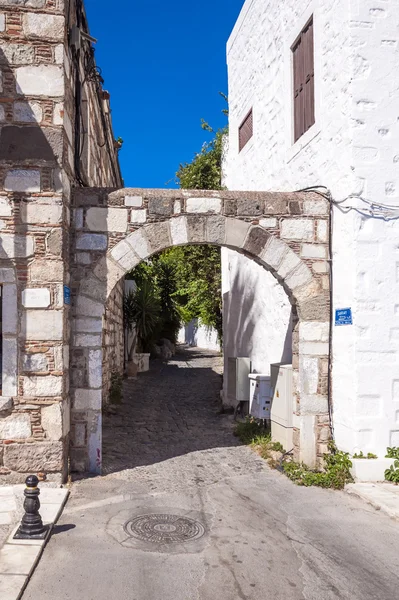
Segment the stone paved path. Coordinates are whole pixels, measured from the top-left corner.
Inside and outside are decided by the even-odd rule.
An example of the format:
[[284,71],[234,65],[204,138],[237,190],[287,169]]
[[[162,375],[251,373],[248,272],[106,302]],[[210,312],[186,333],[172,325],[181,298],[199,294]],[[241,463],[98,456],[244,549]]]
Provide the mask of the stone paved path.
[[151,372],[127,384],[126,402],[112,415],[105,419],[104,458],[107,473],[100,477],[75,482],[65,511],[23,596],[25,600],[216,600],[393,600],[399,588],[399,524],[358,499],[341,492],[296,486],[280,473],[272,470],[247,447],[240,446],[232,434],[232,416],[217,415],[218,403],[220,359],[205,352],[191,350],[178,356],[167,365],[153,364]]

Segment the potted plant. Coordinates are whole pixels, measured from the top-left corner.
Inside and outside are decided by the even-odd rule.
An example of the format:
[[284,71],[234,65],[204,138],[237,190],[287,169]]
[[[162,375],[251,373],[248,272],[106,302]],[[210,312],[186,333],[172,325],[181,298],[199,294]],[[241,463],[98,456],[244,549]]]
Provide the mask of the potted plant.
[[155,291],[151,284],[147,281],[143,281],[134,292],[130,292],[124,296],[123,310],[124,314],[125,340],[127,364],[127,371],[128,377],[133,377],[139,372],[149,370],[149,357],[155,331],[160,321],[160,304]]

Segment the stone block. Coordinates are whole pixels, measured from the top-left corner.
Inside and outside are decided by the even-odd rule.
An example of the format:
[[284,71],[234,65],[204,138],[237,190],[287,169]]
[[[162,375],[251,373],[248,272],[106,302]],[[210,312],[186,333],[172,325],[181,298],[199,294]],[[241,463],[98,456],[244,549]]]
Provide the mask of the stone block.
[[313,244],[301,244],[301,256],[305,258],[327,258],[327,247],[325,246]]
[[26,66],[15,68],[15,73],[17,93],[28,96],[31,95],[39,96],[43,94],[43,90],[46,90],[46,96],[53,97],[60,97],[64,95],[64,75],[62,66],[50,65],[37,65],[33,66]]
[[249,253],[254,256],[260,256],[264,250],[269,239],[270,235],[266,230],[260,227],[252,227],[249,232],[245,242],[244,247],[245,251]]
[[3,345],[2,352],[3,350],[2,365],[2,394],[7,397],[12,397],[17,396],[17,386],[18,364],[18,358],[17,341],[16,337],[8,337],[3,334]]
[[76,248],[79,250],[84,250],[103,251],[107,249],[108,240],[107,235],[102,234],[88,233],[82,233],[77,236]]
[[91,318],[85,317],[87,318],[77,318],[75,321],[75,331],[79,333],[102,333],[102,318]]
[[289,289],[294,290],[299,287],[304,285],[310,281],[311,281],[313,276],[312,273],[305,263],[301,263],[299,266],[286,277],[285,282]]
[[322,395],[301,394],[300,405],[300,414],[305,416],[306,415],[317,415],[322,414],[328,411],[328,402],[326,396]]
[[61,228],[54,228],[48,235],[46,239],[46,246],[49,253],[60,257],[62,254],[62,247],[63,233]]
[[73,409],[78,410],[101,410],[102,402],[102,389],[95,390],[91,389],[75,389]]
[[236,219],[227,218],[225,228],[226,226],[226,234],[225,241],[226,245],[232,248],[236,248],[241,249],[244,245],[244,243],[251,225],[244,221]]
[[6,61],[10,65],[31,65],[34,60],[34,50],[33,46],[27,44],[9,43],[0,43],[0,55],[1,57],[0,62]]
[[327,261],[317,261],[312,264],[312,269],[314,273],[321,274],[328,273],[329,271],[329,266]]
[[82,347],[101,347],[102,343],[102,336],[93,334],[75,334],[74,338],[75,346]]
[[290,273],[301,264],[301,260],[293,251],[289,249],[285,255],[280,266],[277,271],[279,276],[285,279],[289,273]]
[[172,245],[175,246],[189,243],[188,242],[187,217],[180,217],[174,218],[170,220],[170,229]]
[[180,214],[182,210],[181,203],[181,201],[180,200],[176,200],[174,201],[173,210],[173,214]]
[[39,103],[32,101],[16,101],[13,106],[13,113],[14,121],[18,122],[31,123],[41,123],[43,118],[43,111],[41,106]]
[[9,200],[5,198],[0,198],[0,217],[8,217],[12,215],[12,208],[11,204]]
[[[139,258],[144,259],[151,255],[152,252],[149,240],[146,234],[145,229],[139,229],[128,236],[125,241],[130,245],[134,252]],[[115,257],[112,251],[112,255],[115,259]]]
[[89,361],[88,365],[89,377],[89,384],[91,388],[102,388],[102,350],[89,350]]
[[279,239],[273,236],[271,236],[268,243],[265,248],[260,257],[267,267],[270,267],[276,270],[280,265],[284,257],[288,252],[289,248],[286,243],[283,242]]
[[102,317],[104,310],[104,305],[91,299],[81,295],[79,295],[77,299],[76,308],[76,314],[79,316]]
[[145,227],[146,235],[150,242],[152,253],[171,247],[171,244],[169,222],[160,222]]
[[40,260],[38,259],[33,261],[29,267],[29,280],[32,282],[62,282],[64,277],[64,266],[62,261],[52,260]]
[[40,13],[28,13],[23,14],[23,26],[24,32],[27,38],[45,38],[54,41],[63,40],[64,34],[65,21],[63,16]]
[[23,223],[41,225],[58,224],[62,222],[63,209],[62,205],[50,204],[40,204],[36,202],[30,202],[28,203],[21,203],[20,210],[21,219]]
[[86,447],[87,441],[87,427],[86,423],[78,423],[80,422],[72,424],[72,429],[71,435],[72,439],[72,445],[75,447]]
[[24,313],[21,322],[22,337],[27,340],[38,341],[58,341],[63,339],[63,311],[57,310],[27,309]]
[[220,198],[191,198],[186,199],[186,211],[190,213],[215,213],[217,214],[221,212],[222,202]]
[[5,15],[6,14],[2,13],[0,15],[0,32],[3,32],[5,29]]
[[125,206],[138,208],[142,207],[143,203],[143,197],[139,196],[125,196]]
[[206,236],[205,227],[206,221],[204,217],[198,216],[187,216],[187,225],[188,239],[189,243],[206,243]]
[[17,330],[18,312],[17,292],[17,288],[15,284],[4,284],[2,287],[2,334],[16,334]]
[[106,208],[92,207],[87,210],[86,215],[86,227],[92,231],[113,232],[126,232],[127,226],[127,220],[128,214],[126,209],[122,208]]
[[173,200],[169,198],[150,198],[148,204],[149,213],[151,214],[163,216],[171,216],[173,209]]
[[5,180],[4,188],[6,191],[19,192],[40,192],[41,188],[40,181],[40,171],[36,170],[20,169],[15,169],[8,171]]
[[212,244],[223,245],[225,240],[225,217],[216,215],[207,217],[206,224],[206,241]]
[[47,288],[28,288],[22,291],[22,303],[25,308],[47,308],[50,304],[50,290]]
[[237,215],[248,216],[258,216],[263,214],[263,204],[261,201],[255,200],[241,199],[237,199]]
[[[55,63],[58,64],[63,64],[64,60],[64,45],[62,44],[58,44],[57,46],[56,44],[54,51],[55,59]],[[65,59],[66,64],[68,60],[67,58],[66,58]]]
[[300,354],[304,355],[315,356],[328,356],[329,350],[329,346],[328,342],[315,341],[309,342],[300,341],[299,350]]
[[265,200],[264,207],[264,214],[279,214],[283,215],[287,213],[288,207],[288,201],[284,199],[280,198],[275,194],[270,194],[269,198]]
[[15,281],[15,273],[13,268],[0,268],[0,283],[14,283]]
[[41,412],[41,423],[44,430],[46,434],[46,439],[53,441],[58,441],[62,439],[63,435],[62,413],[61,409],[61,405],[59,403],[55,403],[49,406],[42,407]]
[[48,360],[46,354],[37,353],[35,354],[27,354],[23,355],[23,371],[28,372],[48,372]]
[[276,228],[278,223],[276,218],[263,218],[265,219],[260,219],[259,224],[261,226],[267,228]]
[[317,240],[321,242],[327,242],[329,233],[328,230],[328,222],[325,220],[318,220],[317,223]]
[[285,239],[303,241],[313,241],[314,237],[314,224],[313,220],[309,219],[284,219],[281,223],[280,230],[281,228],[281,237]]
[[80,291],[83,296],[87,296],[93,300],[101,302],[105,302],[107,298],[107,286],[105,282],[99,280],[93,276],[88,276],[81,281],[80,287]]
[[0,247],[0,258],[4,258],[8,259],[13,258],[26,258],[32,256],[34,253],[34,238],[30,235],[15,235],[2,233]]
[[328,292],[326,293],[322,293],[301,302],[299,306],[299,315],[302,320],[307,321],[327,321],[329,318],[329,296]]
[[63,347],[61,346],[56,346],[53,348],[54,360],[54,367],[56,371],[63,371],[64,366],[63,355]]
[[63,391],[62,378],[63,377],[50,375],[40,376],[30,376],[25,376],[22,378],[23,382],[23,390],[24,396],[31,397],[50,397],[61,396]]
[[13,407],[13,399],[9,397],[4,396],[0,396],[0,413],[3,412],[11,410]]
[[329,203],[324,199],[320,198],[320,199],[305,200],[303,204],[303,210],[304,214],[309,215],[328,215],[329,207]]
[[23,473],[40,472],[44,472],[49,473],[62,471],[63,467],[63,446],[62,442],[50,442],[48,443],[24,444],[13,444],[6,446],[4,454],[4,465],[11,470]]
[[301,395],[304,394],[317,394],[318,387],[319,373],[318,358],[312,358],[305,356],[300,358],[299,381]]
[[6,121],[6,115],[5,110],[3,105],[0,105],[0,123],[2,123]]
[[132,210],[130,219],[131,223],[138,224],[142,224],[146,222],[147,220],[147,210],[145,209],[138,209],[136,210]]
[[304,341],[327,342],[329,338],[329,322],[318,322],[301,322],[299,325],[299,340]]
[[29,415],[25,413],[20,414],[15,413],[7,417],[0,418],[0,440],[17,440],[30,438],[32,434],[31,425],[31,421]]

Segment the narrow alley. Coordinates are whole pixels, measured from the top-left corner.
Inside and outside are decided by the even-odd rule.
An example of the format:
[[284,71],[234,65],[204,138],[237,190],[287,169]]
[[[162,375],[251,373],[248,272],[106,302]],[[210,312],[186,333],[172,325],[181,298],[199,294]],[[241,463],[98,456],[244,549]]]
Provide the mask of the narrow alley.
[[95,600],[115,599],[144,600],[243,600],[375,600],[387,600],[396,596],[399,583],[399,524],[361,501],[342,492],[295,486],[284,476],[268,467],[266,463],[233,436],[232,415],[218,415],[221,359],[210,352],[191,349],[178,353],[168,364],[152,363],[150,372],[126,383],[125,401],[104,419],[104,476],[74,482],[69,501],[22,599]]

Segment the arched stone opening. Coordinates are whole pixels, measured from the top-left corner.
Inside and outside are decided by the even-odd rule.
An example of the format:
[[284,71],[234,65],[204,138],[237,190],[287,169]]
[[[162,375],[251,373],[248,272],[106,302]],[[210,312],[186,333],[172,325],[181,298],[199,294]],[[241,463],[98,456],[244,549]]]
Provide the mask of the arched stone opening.
[[[320,257],[327,257],[326,237],[319,241],[319,228],[328,231],[328,208],[313,196],[259,193],[251,199],[251,193],[213,192],[201,193],[172,190],[121,190],[107,196],[107,207],[96,205],[87,202],[89,190],[84,197],[81,222],[82,233],[77,232],[76,249],[84,255],[85,267],[77,261],[74,272],[76,292],[71,367],[72,418],[71,453],[74,468],[80,470],[101,471],[102,390],[102,321],[107,298],[127,272],[152,255],[173,246],[205,243],[227,247],[244,254],[270,271],[283,287],[288,296],[296,314],[293,336],[294,402],[294,441],[296,458],[314,466],[323,449],[329,422],[327,392],[329,317],[329,299],[328,280],[320,274]],[[238,203],[243,199],[254,213],[261,211],[261,215],[224,215],[228,203]],[[263,220],[265,202],[275,206],[273,216]],[[129,230],[129,224],[136,223],[143,214],[144,210],[148,221]],[[159,213],[150,213],[155,203]]]

